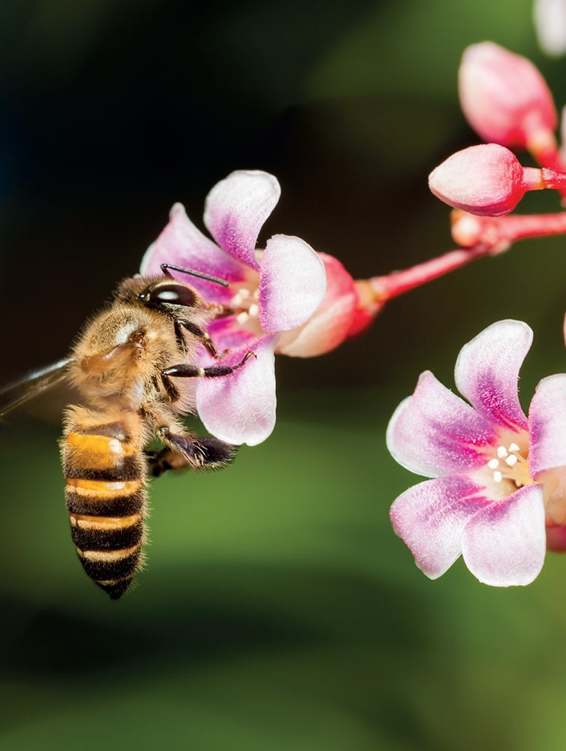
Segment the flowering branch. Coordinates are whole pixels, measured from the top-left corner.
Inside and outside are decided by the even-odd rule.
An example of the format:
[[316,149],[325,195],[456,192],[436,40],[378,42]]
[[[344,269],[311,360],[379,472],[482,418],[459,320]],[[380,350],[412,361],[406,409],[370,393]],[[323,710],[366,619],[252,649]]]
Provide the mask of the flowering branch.
[[489,247],[480,244],[475,247],[463,249],[455,249],[435,258],[419,263],[405,270],[395,271],[385,275],[373,277],[357,284],[365,283],[371,289],[376,300],[382,303],[422,286],[464,266],[471,262],[487,255],[490,251]]
[[[395,530],[413,552],[417,566],[432,579],[442,575],[461,554],[470,571],[482,582],[498,586],[527,584],[537,576],[543,565],[545,550],[566,551],[566,453],[561,453],[566,429],[566,373],[541,380],[526,417],[516,394],[519,368],[531,344],[532,331],[520,321],[502,321],[487,328],[461,350],[455,369],[456,385],[469,404],[441,385],[429,371],[421,374],[413,395],[399,405],[387,429],[387,445],[393,457],[406,468],[431,479],[409,489],[394,502],[390,515]],[[514,242],[527,238],[566,234],[566,214],[509,215],[529,190],[558,189],[566,206],[566,161],[554,135],[558,118],[550,90],[533,63],[490,42],[467,48],[458,74],[462,110],[472,126],[487,143],[465,149],[449,157],[429,175],[430,190],[452,208],[452,237],[462,247],[410,270],[368,280],[387,298],[421,285],[475,259],[508,250]],[[542,169],[522,166],[510,148],[528,149]]]
[[552,214],[510,215],[497,217],[479,216],[455,209],[452,214],[452,237],[461,247],[447,252],[437,257],[417,264],[406,269],[357,281],[358,288],[364,293],[367,307],[370,299],[382,307],[385,302],[418,288],[461,268],[478,259],[493,255],[509,249],[513,243],[525,239],[566,234],[566,212]]

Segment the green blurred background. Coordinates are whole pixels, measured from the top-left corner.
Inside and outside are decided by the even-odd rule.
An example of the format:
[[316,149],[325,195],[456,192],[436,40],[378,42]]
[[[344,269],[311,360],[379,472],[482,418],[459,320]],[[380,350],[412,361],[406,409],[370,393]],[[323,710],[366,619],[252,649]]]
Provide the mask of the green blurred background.
[[[450,384],[458,347],[492,321],[511,316],[529,321],[537,335],[521,381],[525,400],[540,377],[566,368],[562,331],[566,239],[525,242],[506,255],[486,260],[389,304],[367,335],[318,360],[278,360],[279,421],[265,445],[240,451],[236,464],[224,473],[164,477],[153,485],[149,565],[127,597],[112,603],[85,576],[74,556],[67,525],[57,447],[59,427],[42,416],[59,408],[54,397],[0,425],[2,521],[0,528],[0,748],[12,750],[193,748],[199,751],[457,751],[477,748],[556,751],[566,748],[565,701],[566,557],[550,556],[541,577],[527,589],[497,590],[480,585],[459,562],[444,578],[432,584],[418,570],[388,524],[388,506],[415,478],[395,464],[384,447],[384,430],[391,412],[426,367]],[[284,195],[264,234],[287,231],[340,258],[358,278],[402,267],[450,248],[447,210],[427,193],[426,173],[452,150],[477,141],[458,109],[455,71],[466,44],[489,38],[535,59],[551,83],[559,105],[566,101],[566,60],[544,60],[536,48],[529,0],[341,0],[306,4],[301,0],[190,3],[182,0],[3,0],[0,11],[0,295],[3,381],[63,354],[85,318],[105,300],[117,279],[136,271],[142,251],[161,229],[173,201],[184,201],[197,222],[209,187],[235,168],[265,168],[280,177]],[[554,195],[530,195],[524,203],[527,211],[559,209]]]

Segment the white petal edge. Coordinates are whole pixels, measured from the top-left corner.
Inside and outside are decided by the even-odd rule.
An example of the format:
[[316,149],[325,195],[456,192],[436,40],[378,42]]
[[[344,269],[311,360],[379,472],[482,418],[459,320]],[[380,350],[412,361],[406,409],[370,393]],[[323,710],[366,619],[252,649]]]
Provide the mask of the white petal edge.
[[272,175],[262,171],[240,170],[232,173],[215,185],[208,195],[205,203],[204,222],[213,237],[221,248],[240,261],[255,269],[259,267],[255,255],[257,240],[260,230],[278,202],[281,192],[278,180]]
[[313,314],[323,301],[327,283],[324,263],[309,244],[297,237],[279,234],[270,238],[262,255],[260,263],[260,319],[263,329],[268,333],[276,333],[291,330],[305,323]]
[[[199,416],[207,430],[213,435],[223,441],[236,445],[246,444],[250,446],[258,445],[267,439],[274,429],[276,418],[276,388],[274,366],[274,338],[266,337],[248,348],[255,351],[256,357],[248,360],[243,367],[231,375],[217,378],[200,379],[196,392],[196,405]],[[232,365],[244,355],[244,349],[233,353],[224,361]]]
[[533,337],[532,329],[522,321],[507,319],[495,323],[487,327],[463,347],[458,356],[455,368],[455,380],[458,390],[474,407],[480,414],[499,426],[511,429],[527,428],[527,420],[520,403],[518,393],[519,371],[532,343]]
[[417,566],[425,575],[434,580],[443,575],[461,555],[463,531],[470,518],[491,502],[482,494],[483,488],[465,476],[451,476],[422,482],[410,488],[398,497],[392,505],[390,512],[391,521],[395,532],[411,550]]
[[477,513],[467,524],[462,537],[462,554],[467,567],[480,582],[493,586],[501,587],[529,585],[539,574],[544,564],[546,545],[545,514],[542,488],[538,485],[529,485],[519,489],[505,500],[492,503]]
[[536,477],[538,473],[559,467],[566,466],[566,374],[557,374],[544,378],[539,382],[529,408],[529,425],[530,439],[529,462],[532,474]]
[[469,405],[446,387],[428,370],[420,375],[413,395],[402,401],[394,412],[386,430],[386,445],[393,458],[402,466],[412,472],[427,477],[461,473],[479,467],[485,463],[483,448],[494,443],[496,434],[491,425]]

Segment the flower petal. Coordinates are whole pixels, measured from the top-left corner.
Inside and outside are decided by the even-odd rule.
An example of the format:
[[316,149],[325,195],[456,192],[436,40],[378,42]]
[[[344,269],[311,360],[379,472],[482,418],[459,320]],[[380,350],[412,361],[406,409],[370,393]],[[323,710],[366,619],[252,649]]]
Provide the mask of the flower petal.
[[225,251],[256,270],[258,265],[255,255],[257,240],[261,228],[280,198],[280,187],[276,177],[264,172],[239,170],[232,173],[213,188],[206,199],[204,218],[205,224],[216,241]]
[[295,357],[315,357],[326,353],[336,348],[345,339],[348,334],[356,303],[356,298],[343,297],[338,299],[329,307],[313,315],[303,326],[282,335],[278,340],[277,353]]
[[484,417],[503,427],[513,430],[520,428],[527,429],[527,420],[520,404],[518,394],[518,380],[520,368],[532,342],[533,333],[529,326],[522,321],[504,320],[490,325],[461,349],[455,368],[455,381],[459,390]]
[[196,399],[197,411],[207,430],[219,439],[232,444],[247,444],[251,446],[259,444],[270,435],[275,425],[276,403],[274,364],[274,340],[269,336],[255,341],[252,346],[231,352],[229,356],[222,360],[222,364],[234,365],[241,361],[247,350],[253,350],[256,354],[256,358],[251,358],[238,370],[232,374],[224,377],[200,379],[197,388]]
[[[230,281],[242,281],[245,277],[245,269],[235,260],[204,235],[197,228],[189,219],[182,204],[176,203],[170,211],[170,220],[155,242],[147,250],[142,260],[140,272],[145,275],[161,275],[160,263],[170,263],[212,275]],[[175,277],[190,284],[198,290],[209,300],[227,302],[234,293],[220,286],[176,272],[172,272]]]
[[263,330],[269,333],[288,331],[301,325],[307,321],[322,302],[326,289],[326,274],[323,262],[309,245],[298,237],[282,235],[275,235],[268,241],[260,262],[260,281],[259,290],[260,320]]
[[447,571],[461,554],[461,542],[464,529],[470,518],[482,508],[492,503],[483,494],[483,488],[465,476],[453,476],[422,482],[412,487],[397,498],[391,507],[390,516],[395,532],[412,551],[417,566],[431,579],[436,579]]
[[332,256],[324,253],[318,253],[318,257],[323,261],[326,273],[326,291],[323,300],[314,313],[302,326],[281,335],[277,343],[277,352],[290,356],[301,357],[311,357],[320,355],[330,351],[342,343],[349,334],[355,318],[358,301],[357,291],[352,277],[338,260]]
[[494,586],[528,585],[537,577],[543,566],[546,547],[545,518],[542,488],[538,485],[530,485],[521,488],[503,501],[495,502],[478,512],[469,522],[464,531],[462,541],[462,552],[467,567],[481,582]]
[[566,374],[558,374],[542,379],[538,385],[530,405],[529,414],[530,447],[529,454],[529,463],[531,471],[535,478],[540,472],[558,467],[566,466]]
[[421,374],[413,395],[399,405],[388,425],[386,441],[388,449],[398,463],[417,474],[431,477],[459,472],[479,467],[487,461],[483,448],[494,443],[496,439],[496,433],[491,425],[455,394],[441,384],[432,373],[427,371]]
[[535,27],[540,45],[544,52],[552,56],[558,56],[563,55],[566,51],[566,0],[535,0],[534,7],[534,15]]
[[[239,325],[235,316],[231,315],[213,320],[208,324],[207,331],[218,351],[237,349],[248,348],[257,341],[257,337],[249,331]],[[212,359],[203,347],[203,352],[202,365],[207,365],[212,364]]]

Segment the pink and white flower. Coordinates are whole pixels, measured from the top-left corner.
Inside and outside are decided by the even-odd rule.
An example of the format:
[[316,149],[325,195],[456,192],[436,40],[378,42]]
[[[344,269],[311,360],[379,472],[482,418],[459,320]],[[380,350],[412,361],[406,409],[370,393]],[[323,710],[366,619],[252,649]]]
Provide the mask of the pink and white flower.
[[[274,176],[259,171],[237,171],[218,183],[207,196],[204,222],[215,242],[208,238],[191,223],[182,204],[175,204],[171,210],[169,223],[145,254],[141,267],[143,274],[159,274],[161,263],[171,263],[219,277],[229,282],[228,289],[194,277],[190,282],[207,300],[223,307],[227,314],[210,325],[209,332],[219,351],[228,348],[229,353],[221,362],[229,365],[238,363],[248,350],[257,354],[232,375],[214,379],[200,379],[196,389],[196,408],[205,426],[212,434],[229,443],[255,445],[266,439],[274,428],[276,406],[274,354],[283,333],[289,348],[293,339],[292,332],[299,332],[323,301],[326,288],[325,265],[317,253],[305,242],[297,237],[279,234],[269,238],[263,251],[256,248],[259,232],[279,200],[280,185]],[[177,275],[185,281],[187,276]]]
[[566,529],[566,374],[553,375],[540,381],[526,417],[518,398],[518,373],[532,342],[532,331],[524,322],[507,320],[492,324],[461,349],[455,368],[455,383],[469,404],[441,384],[430,371],[421,375],[414,393],[400,404],[387,427],[387,445],[394,458],[407,469],[430,479],[414,486],[395,499],[390,514],[394,529],[413,553],[417,565],[431,580],[440,577],[462,555],[469,570],[482,582],[496,586],[524,585],[533,581],[543,566],[546,547],[558,548]]

